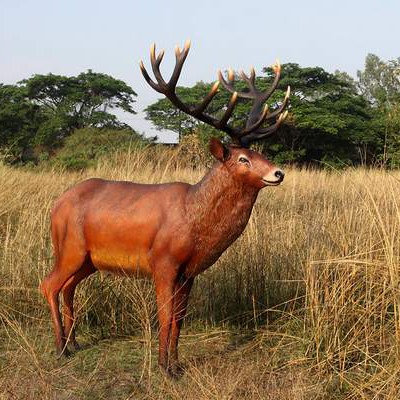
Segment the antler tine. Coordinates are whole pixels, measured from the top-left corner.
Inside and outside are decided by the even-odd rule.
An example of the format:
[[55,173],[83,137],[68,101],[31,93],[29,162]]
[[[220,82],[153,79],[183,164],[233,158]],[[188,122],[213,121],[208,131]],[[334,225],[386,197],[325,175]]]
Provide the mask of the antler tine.
[[220,81],[216,81],[213,85],[211,89],[200,105],[195,108],[194,113],[194,114],[198,115],[202,113],[207,107],[218,92],[219,86]]
[[288,113],[287,109],[285,112],[280,115],[275,123],[267,128],[264,129],[257,132],[257,136],[256,140],[262,139],[273,134],[281,125],[285,120],[287,117]]
[[252,83],[254,84],[255,80],[255,70],[253,66],[251,66],[250,69],[250,78]]
[[279,82],[280,78],[281,70],[281,66],[278,59],[276,62],[272,67],[273,70],[275,74],[275,77],[273,82],[269,90],[266,90],[262,95],[262,100],[263,102],[267,100],[275,90]]
[[226,110],[223,116],[219,121],[216,126],[216,127],[220,129],[224,127],[228,121],[231,116],[235,106],[237,102],[238,97],[238,93],[236,92],[234,92],[231,97]]
[[217,72],[219,80],[219,81],[223,86],[225,89],[231,93],[235,92],[235,90],[233,86],[234,76],[233,72],[229,67],[228,74],[228,79],[229,83],[226,81],[222,74],[221,70],[218,70]]
[[155,83],[150,77],[146,69],[142,60],[139,63],[142,74],[144,77],[146,81],[152,88],[158,92],[162,93],[162,92],[158,84]]
[[191,44],[190,40],[187,40],[184,45],[184,49],[181,51],[179,47],[177,46],[175,50],[176,60],[176,62],[174,70],[168,83],[168,84],[171,88],[175,88],[181,72],[182,68],[190,49]]
[[288,85],[284,100],[283,101],[281,105],[274,111],[268,114],[265,119],[266,120],[272,119],[282,113],[282,112],[287,106],[289,102],[290,95],[291,89]]
[[154,43],[151,47],[150,52],[151,64],[154,75],[160,87],[165,87],[166,83],[163,78],[160,71],[159,67],[164,55],[164,51],[162,50],[158,56],[156,58],[156,46]]

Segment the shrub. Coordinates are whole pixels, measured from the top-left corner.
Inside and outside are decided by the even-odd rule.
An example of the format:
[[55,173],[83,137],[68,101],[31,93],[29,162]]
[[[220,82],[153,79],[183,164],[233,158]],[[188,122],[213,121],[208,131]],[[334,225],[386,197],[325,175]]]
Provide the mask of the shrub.
[[132,130],[124,129],[122,130],[110,129],[84,128],[75,131],[72,135],[66,138],[62,147],[51,160],[51,164],[59,167],[71,170],[81,170],[95,165],[98,159],[114,153],[118,150],[128,149],[133,146],[143,146],[150,142]]

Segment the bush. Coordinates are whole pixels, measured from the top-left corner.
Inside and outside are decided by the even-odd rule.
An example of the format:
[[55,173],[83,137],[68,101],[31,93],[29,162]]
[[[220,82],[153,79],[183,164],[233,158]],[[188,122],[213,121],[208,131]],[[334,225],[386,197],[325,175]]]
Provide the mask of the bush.
[[81,170],[95,165],[98,159],[114,153],[118,150],[127,149],[133,146],[143,146],[150,142],[132,130],[124,129],[119,130],[115,129],[106,129],[84,128],[75,131],[73,134],[66,138],[62,147],[50,161],[52,165],[71,170]]

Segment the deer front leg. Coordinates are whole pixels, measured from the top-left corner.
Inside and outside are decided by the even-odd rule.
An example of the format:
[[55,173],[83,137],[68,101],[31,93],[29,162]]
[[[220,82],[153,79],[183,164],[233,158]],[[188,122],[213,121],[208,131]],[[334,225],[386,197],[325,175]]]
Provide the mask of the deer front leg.
[[178,360],[178,341],[183,320],[186,314],[187,306],[190,293],[193,284],[194,278],[185,278],[183,275],[177,282],[175,286],[173,304],[173,314],[171,326],[171,331],[169,341],[169,367],[173,375],[179,376],[182,372]]
[[171,263],[163,263],[155,266],[154,277],[157,305],[159,328],[159,366],[169,374],[169,359],[168,354],[172,320],[173,316],[173,297],[179,268]]

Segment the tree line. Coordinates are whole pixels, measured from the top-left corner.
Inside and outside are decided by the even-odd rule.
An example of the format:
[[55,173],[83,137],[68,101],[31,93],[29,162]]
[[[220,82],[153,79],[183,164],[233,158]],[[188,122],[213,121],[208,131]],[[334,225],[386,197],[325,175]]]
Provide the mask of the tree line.
[[[289,116],[277,135],[261,143],[263,149],[274,161],[302,165],[377,165],[393,168],[400,167],[400,58],[386,62],[370,53],[366,58],[364,70],[359,71],[355,79],[343,72],[330,73],[319,67],[302,67],[294,63],[283,64],[280,84],[269,102],[271,110],[278,107],[288,84],[292,89]],[[118,109],[134,114],[135,91],[125,83],[110,76],[89,70],[74,77],[54,75],[35,75],[14,85],[0,84],[0,151],[10,163],[21,163],[57,152],[77,130],[90,127],[90,134],[95,136],[106,129],[110,132],[123,131],[140,140],[145,140],[130,127],[120,121],[113,111]],[[222,134],[174,108],[168,100],[163,98],[145,108],[146,116],[158,129],[168,129],[177,133],[180,139],[186,135],[195,133],[204,144],[210,136]],[[195,104],[205,97],[213,83],[199,82],[192,87],[177,87],[178,93],[185,103]],[[223,112],[230,95],[222,89],[206,111],[215,114]],[[232,117],[232,124],[241,124],[249,111],[250,104],[240,101]],[[261,89],[270,85],[273,78],[272,68],[264,67],[263,76],[256,78],[256,85]],[[237,90],[246,90],[245,84],[236,79]]]

